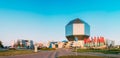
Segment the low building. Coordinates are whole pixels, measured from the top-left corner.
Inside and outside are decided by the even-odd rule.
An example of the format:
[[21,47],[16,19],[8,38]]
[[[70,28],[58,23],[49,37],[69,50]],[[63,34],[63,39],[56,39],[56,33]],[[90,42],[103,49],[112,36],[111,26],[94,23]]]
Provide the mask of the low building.
[[48,42],[47,48],[48,47],[49,48],[58,48],[58,44],[57,43],[59,42],[54,41]]
[[44,47],[43,43],[38,43],[38,48],[43,48]]
[[115,45],[115,47],[113,48],[120,49],[120,45]]
[[107,48],[113,48],[115,45],[115,41],[107,39],[106,42]]
[[65,44],[65,42],[58,42],[58,48],[64,48]]
[[112,40],[104,39],[106,38],[99,36],[101,37],[93,37],[85,38],[84,40],[72,41],[68,41],[67,45],[66,43],[66,48],[72,48],[77,47],[83,49],[87,49],[91,48],[96,49],[103,49],[110,48],[114,47],[114,43],[116,43]]
[[31,40],[25,40],[19,39],[21,40],[13,41],[11,47],[14,48],[22,48],[33,49],[34,47],[33,41]]

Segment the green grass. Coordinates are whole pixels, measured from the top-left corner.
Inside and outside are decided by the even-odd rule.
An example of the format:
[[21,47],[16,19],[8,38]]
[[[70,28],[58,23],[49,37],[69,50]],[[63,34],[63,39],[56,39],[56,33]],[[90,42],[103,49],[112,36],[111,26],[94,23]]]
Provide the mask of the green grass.
[[61,56],[57,58],[115,58],[113,57],[108,57],[96,56],[82,56],[84,55],[80,56],[82,55],[75,56],[71,55],[72,56]]
[[96,49],[78,49],[77,52],[95,52],[107,54],[119,54],[120,53],[120,49],[109,49],[111,50],[103,49],[104,50]]
[[[8,50],[0,50],[0,56],[9,56],[20,55],[29,54],[33,54],[34,52],[34,50],[21,50],[12,49]],[[42,49],[38,49],[40,50],[49,51],[54,50],[56,49],[50,48],[40,48]]]
[[53,50],[57,50],[54,48],[42,48],[38,50],[46,50],[50,51]]
[[8,56],[21,55],[26,54],[30,54],[35,53],[31,50],[6,50],[4,51],[0,51],[0,56]]

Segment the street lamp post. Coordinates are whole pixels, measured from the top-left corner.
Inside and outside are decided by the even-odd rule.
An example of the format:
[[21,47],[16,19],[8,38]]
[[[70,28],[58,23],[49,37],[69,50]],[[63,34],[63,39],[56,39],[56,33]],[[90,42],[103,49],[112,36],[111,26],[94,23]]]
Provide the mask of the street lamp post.
[[78,39],[79,38],[75,37],[76,45],[76,57],[77,55],[77,45]]
[[77,45],[76,47],[76,57],[77,55]]

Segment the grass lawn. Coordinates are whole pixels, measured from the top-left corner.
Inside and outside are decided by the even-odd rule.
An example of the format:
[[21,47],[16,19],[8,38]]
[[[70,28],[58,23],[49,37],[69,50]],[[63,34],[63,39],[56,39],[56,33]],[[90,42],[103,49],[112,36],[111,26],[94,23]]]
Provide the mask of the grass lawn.
[[37,50],[48,50],[46,51],[57,50],[55,48],[41,48]]
[[34,53],[33,50],[6,50],[4,51],[0,51],[0,56],[8,56],[21,55],[26,54],[30,54]]
[[120,49],[109,49],[111,50],[103,49],[104,50],[96,49],[78,49],[77,52],[97,52],[107,54],[119,54],[120,53]]
[[61,56],[57,58],[114,58],[112,57],[106,57],[94,56],[83,56],[80,55],[76,56]]

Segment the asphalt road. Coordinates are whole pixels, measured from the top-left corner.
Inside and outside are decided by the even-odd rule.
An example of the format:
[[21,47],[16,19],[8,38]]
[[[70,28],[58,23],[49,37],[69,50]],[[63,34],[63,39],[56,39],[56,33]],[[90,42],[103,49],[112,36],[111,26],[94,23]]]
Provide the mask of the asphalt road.
[[[57,58],[59,56],[74,55],[76,55],[76,52],[72,52],[71,50],[67,49],[58,49],[54,51],[39,51],[38,53],[26,55],[22,55],[12,56],[0,56],[0,58]],[[120,58],[120,55],[107,54],[97,53],[87,52],[89,53],[77,53],[77,55],[90,55],[97,56],[101,56],[114,57],[112,56]]]

